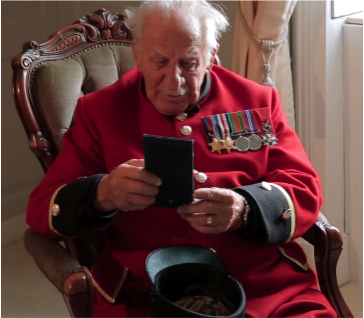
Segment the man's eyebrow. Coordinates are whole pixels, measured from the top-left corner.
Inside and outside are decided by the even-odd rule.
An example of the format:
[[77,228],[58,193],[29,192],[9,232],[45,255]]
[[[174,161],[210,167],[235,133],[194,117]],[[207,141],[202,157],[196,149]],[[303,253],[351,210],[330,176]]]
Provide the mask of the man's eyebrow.
[[192,49],[188,51],[184,54],[183,53],[182,59],[195,59],[199,57],[199,52],[198,52],[194,49]]
[[187,53],[182,57],[185,59],[197,58],[199,56],[197,52],[189,52],[191,53]]
[[156,51],[152,51],[150,56],[153,58],[155,57],[158,58],[166,58],[166,57]]
[[[198,52],[186,52],[182,57],[182,59],[194,59],[199,57],[199,56]],[[151,51],[150,56],[152,58],[161,58],[168,59],[167,57],[163,55],[156,51]]]

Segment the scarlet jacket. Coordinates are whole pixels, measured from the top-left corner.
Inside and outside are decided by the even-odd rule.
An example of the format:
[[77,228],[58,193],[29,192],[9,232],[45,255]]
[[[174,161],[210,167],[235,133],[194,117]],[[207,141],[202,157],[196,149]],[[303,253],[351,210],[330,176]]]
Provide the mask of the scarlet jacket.
[[[195,244],[214,249],[226,265],[229,273],[243,285],[248,299],[246,311],[250,316],[265,317],[275,314],[282,304],[308,290],[317,289],[316,277],[307,264],[306,256],[294,239],[301,236],[315,221],[322,202],[320,182],[295,132],[288,124],[276,89],[260,85],[243,78],[219,66],[214,66],[212,71],[206,75],[197,113],[187,111],[187,118],[161,115],[144,95],[142,75],[135,68],[114,84],[97,92],[81,97],[75,112],[75,124],[64,136],[64,147],[43,180],[31,195],[27,218],[28,224],[36,231],[48,237],[59,240],[84,234],[89,231],[102,230],[105,248],[91,269],[97,290],[110,303],[118,304],[119,312],[131,312],[129,299],[141,291],[148,291],[144,262],[150,252],[161,247],[178,244]],[[251,207],[247,227],[214,235],[205,235],[196,231],[172,209],[151,206],[141,211],[112,211],[106,216],[100,216],[92,210],[91,200],[95,193],[99,179],[122,163],[134,158],[144,158],[142,139],[144,134],[194,139],[194,168],[208,177],[204,182],[195,181],[195,188],[216,187],[233,189],[244,196]],[[222,139],[218,118],[213,115],[234,114],[240,112],[242,116],[250,114],[256,129],[255,134],[264,142],[259,149],[243,151],[231,150],[212,151],[208,122],[212,123],[216,139]],[[232,134],[233,123],[225,116],[225,124]],[[182,126],[188,126],[192,132],[184,136]],[[245,128],[249,129],[249,118],[242,117]],[[323,307],[330,307],[322,295],[320,301]],[[271,130],[263,129],[265,124],[271,126]],[[251,132],[243,136],[249,137],[255,133]]]

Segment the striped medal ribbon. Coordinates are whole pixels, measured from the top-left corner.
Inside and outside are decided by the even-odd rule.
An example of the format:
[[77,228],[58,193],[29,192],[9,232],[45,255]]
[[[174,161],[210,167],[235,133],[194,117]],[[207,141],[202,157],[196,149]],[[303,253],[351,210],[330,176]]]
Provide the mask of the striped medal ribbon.
[[250,144],[250,142],[248,138],[244,136],[247,132],[244,123],[242,114],[239,110],[238,112],[230,113],[226,114],[230,124],[232,133],[231,135],[234,136],[238,136],[238,137],[235,141],[235,149],[236,149],[241,152],[245,152],[249,150]]
[[211,117],[213,116],[210,117],[201,117],[208,135],[209,142],[208,145],[212,147],[211,152],[215,152],[216,151],[220,154],[221,154],[221,150],[224,149],[223,142],[220,137],[222,136],[218,136],[219,140],[215,138],[220,134],[219,130],[217,126],[216,120]]
[[255,133],[260,132],[260,131],[257,127],[256,121],[253,113],[252,110],[245,110],[244,113],[244,117],[246,121],[248,129],[248,132],[252,134],[248,137],[250,144],[249,149],[252,150],[257,150],[261,148],[262,146],[262,142],[261,138]]
[[234,146],[234,142],[231,138],[230,133],[230,128],[225,115],[227,114],[217,114],[216,117],[218,123],[223,136],[223,141],[224,149],[226,149],[229,154],[231,150],[236,149]]

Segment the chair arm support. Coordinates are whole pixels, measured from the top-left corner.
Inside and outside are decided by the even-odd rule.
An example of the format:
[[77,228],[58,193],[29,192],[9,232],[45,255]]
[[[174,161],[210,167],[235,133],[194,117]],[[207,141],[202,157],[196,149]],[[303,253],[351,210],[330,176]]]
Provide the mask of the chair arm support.
[[315,264],[321,292],[325,295],[328,300],[340,317],[353,317],[353,316],[341,294],[337,281],[337,277],[336,272],[338,260],[343,248],[343,241],[342,236],[338,229],[331,225],[329,223],[325,216],[320,212],[315,223],[302,237],[308,242],[314,246]]
[[82,267],[68,252],[68,251],[57,242],[42,236],[35,232],[31,229],[27,229],[24,235],[24,244],[27,251],[34,259],[35,262],[48,279],[52,282],[63,295],[64,299],[72,317],[92,317],[93,289],[93,284],[92,275],[86,267]]
[[59,291],[63,292],[63,284],[66,277],[73,271],[80,268],[81,266],[59,243],[50,239],[40,235],[29,228],[26,231],[24,235],[24,244],[27,251],[34,259],[34,261],[51,282],[57,287]]
[[92,317],[93,315],[93,296],[94,290],[92,277],[89,271],[86,267],[82,267],[73,271],[65,278],[63,286],[64,289],[63,294],[64,299],[72,317],[81,317],[79,318]]

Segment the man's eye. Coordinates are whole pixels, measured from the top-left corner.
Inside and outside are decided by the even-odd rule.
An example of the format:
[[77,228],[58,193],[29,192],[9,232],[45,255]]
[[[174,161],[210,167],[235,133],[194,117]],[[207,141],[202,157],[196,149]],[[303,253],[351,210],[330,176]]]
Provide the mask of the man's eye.
[[196,66],[196,62],[182,62],[183,67],[186,69],[190,70],[195,68]]
[[166,64],[166,61],[157,61],[155,62],[157,66],[162,66]]

